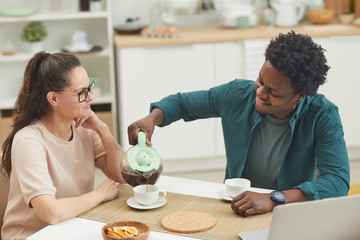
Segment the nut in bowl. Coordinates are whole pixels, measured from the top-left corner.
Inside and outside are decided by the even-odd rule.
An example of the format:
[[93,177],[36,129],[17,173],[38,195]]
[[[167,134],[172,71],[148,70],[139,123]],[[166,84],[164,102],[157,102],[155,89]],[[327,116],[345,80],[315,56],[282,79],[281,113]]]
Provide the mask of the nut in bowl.
[[149,226],[143,223],[135,221],[118,221],[120,222],[115,222],[106,224],[102,229],[102,235],[104,240],[120,240],[118,239],[125,240],[147,240],[149,236],[150,230]]
[[308,10],[306,13],[307,16],[310,22],[314,24],[326,24],[332,21],[334,17],[335,13],[336,12],[332,9],[316,9],[312,10]]

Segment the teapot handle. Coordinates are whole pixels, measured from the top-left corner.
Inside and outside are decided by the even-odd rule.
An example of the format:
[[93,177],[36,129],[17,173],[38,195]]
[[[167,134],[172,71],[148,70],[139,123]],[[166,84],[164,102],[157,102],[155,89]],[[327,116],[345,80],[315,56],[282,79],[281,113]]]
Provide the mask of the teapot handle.
[[303,17],[305,13],[305,7],[303,3],[299,1],[295,1],[297,2],[294,4],[296,4],[297,12],[297,21],[300,21]]
[[144,132],[143,131],[139,131],[138,134],[138,145],[142,148],[146,146],[146,136]]

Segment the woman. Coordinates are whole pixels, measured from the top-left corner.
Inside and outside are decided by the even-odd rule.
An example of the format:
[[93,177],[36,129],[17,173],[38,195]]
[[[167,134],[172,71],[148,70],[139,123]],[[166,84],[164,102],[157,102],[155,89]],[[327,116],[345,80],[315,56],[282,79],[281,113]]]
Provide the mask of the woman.
[[[102,202],[111,200],[118,196],[118,190],[114,182],[124,182],[120,172],[121,162],[124,151],[114,138],[106,125],[96,117],[90,106],[94,84],[93,80],[89,79],[86,71],[76,56],[63,53],[57,53],[51,54],[39,51],[29,62],[25,71],[23,84],[18,97],[14,111],[12,131],[3,145],[2,167],[10,178],[10,190],[2,230],[2,239],[24,239],[47,225],[57,223],[74,217],[96,206]],[[108,178],[94,191],[94,183],[95,167],[100,168]]]

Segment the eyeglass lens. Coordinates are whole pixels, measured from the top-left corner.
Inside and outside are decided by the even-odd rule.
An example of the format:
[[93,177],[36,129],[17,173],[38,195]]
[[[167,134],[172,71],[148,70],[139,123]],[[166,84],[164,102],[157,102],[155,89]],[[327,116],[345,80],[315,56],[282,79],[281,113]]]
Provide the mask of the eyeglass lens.
[[95,82],[92,78],[90,81],[89,87],[85,89],[84,89],[80,92],[78,94],[78,99],[80,103],[84,102],[85,101],[87,97],[89,92],[92,93],[93,93],[94,88],[95,84]]

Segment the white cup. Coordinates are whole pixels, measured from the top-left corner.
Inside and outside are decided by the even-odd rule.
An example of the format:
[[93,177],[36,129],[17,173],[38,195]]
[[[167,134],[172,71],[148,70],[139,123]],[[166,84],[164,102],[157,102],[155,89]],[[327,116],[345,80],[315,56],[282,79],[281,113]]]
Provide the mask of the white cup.
[[166,192],[162,190],[158,190],[160,189],[156,186],[154,185],[139,185],[135,187],[134,186],[133,191],[135,199],[139,204],[144,205],[151,205],[154,203],[155,203],[159,196],[166,197]]
[[79,50],[88,50],[87,32],[85,31],[75,31],[75,32],[72,36],[72,47],[73,47]]
[[233,179],[229,179],[225,180],[225,185],[227,194],[232,197],[234,197],[240,194],[245,191],[249,190],[250,188],[251,183],[250,180],[243,178],[231,178]]

